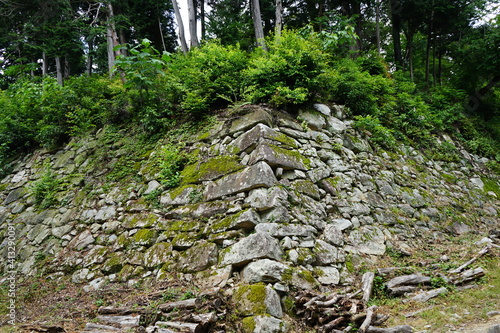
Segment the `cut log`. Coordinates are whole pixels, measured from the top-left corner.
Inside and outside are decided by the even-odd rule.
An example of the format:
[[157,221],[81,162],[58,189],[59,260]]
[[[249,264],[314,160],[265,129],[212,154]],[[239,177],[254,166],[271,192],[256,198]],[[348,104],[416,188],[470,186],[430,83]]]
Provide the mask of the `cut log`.
[[334,297],[329,300],[322,302],[324,301],[316,301],[315,304],[316,306],[321,307],[329,307],[337,303],[337,302],[343,297],[339,295],[335,295]]
[[363,274],[362,279],[362,287],[363,294],[362,301],[366,304],[367,304],[370,298],[372,293],[374,280],[375,274],[372,272],[367,272]]
[[377,310],[377,306],[370,306],[367,310],[366,318],[365,319],[361,325],[358,331],[358,332],[362,333],[366,333],[369,326],[370,326],[376,311]]
[[108,324],[116,324],[123,328],[128,327],[138,327],[140,322],[140,315],[134,316],[135,315],[121,316],[100,315],[96,317],[98,321]]
[[451,274],[455,274],[459,273],[476,261],[479,258],[483,255],[489,252],[490,246],[486,246],[486,247],[479,251],[474,258],[473,258],[457,268],[450,271],[448,272]]
[[121,332],[122,330],[115,327],[109,325],[105,325],[92,323],[86,323],[84,331],[112,331]]
[[217,318],[217,316],[215,312],[211,312],[209,313],[198,314],[194,313],[190,314],[189,315],[182,318],[182,321],[190,322],[199,323],[205,326],[208,324],[216,322]]
[[412,333],[413,329],[408,325],[400,325],[395,327],[387,328],[382,328],[371,326],[370,325],[366,331],[368,333]]
[[397,277],[392,279],[388,282],[387,281],[386,286],[389,288],[393,288],[398,286],[407,285],[412,285],[425,284],[430,282],[430,277],[424,276],[420,274],[412,274],[410,275],[406,275]]
[[157,327],[172,328],[183,331],[184,332],[194,333],[198,333],[203,331],[203,329],[200,324],[196,323],[192,323],[178,322],[171,321],[167,322],[163,321],[159,321],[154,325]]
[[400,287],[388,288],[390,296],[401,296],[405,294],[414,292],[418,288],[415,286],[398,286]]
[[455,277],[452,278],[452,282],[456,285],[462,284],[479,278],[485,275],[484,268],[483,270],[480,266],[479,268],[473,269],[468,270],[463,272],[459,275]]
[[432,298],[436,297],[441,294],[447,293],[448,292],[447,288],[444,287],[432,290],[421,293],[409,299],[402,301],[405,302],[412,301],[421,302],[425,302]]
[[343,322],[347,320],[346,319],[345,317],[339,317],[335,319],[324,325],[323,328],[325,332],[330,332],[337,327]]
[[171,311],[174,309],[192,309],[197,307],[201,305],[201,299],[197,298],[193,298],[191,299],[183,300],[179,301],[161,304],[158,308],[162,311],[167,312]]
[[152,313],[152,310],[144,308],[121,308],[110,306],[103,306],[98,308],[98,314],[105,315],[119,315],[140,314],[147,314]]

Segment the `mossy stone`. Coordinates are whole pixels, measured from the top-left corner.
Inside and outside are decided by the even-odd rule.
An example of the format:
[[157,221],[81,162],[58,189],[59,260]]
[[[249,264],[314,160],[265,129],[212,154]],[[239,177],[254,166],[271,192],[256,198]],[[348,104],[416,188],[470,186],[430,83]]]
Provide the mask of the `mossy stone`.
[[155,243],[155,241],[157,237],[157,233],[155,230],[151,229],[141,229],[135,233],[132,238],[132,242],[134,245],[145,246],[149,246]]
[[199,183],[203,181],[212,180],[219,178],[225,175],[241,169],[245,167],[239,163],[237,156],[231,155],[223,155],[212,158],[205,162],[189,165],[181,171],[181,184]]

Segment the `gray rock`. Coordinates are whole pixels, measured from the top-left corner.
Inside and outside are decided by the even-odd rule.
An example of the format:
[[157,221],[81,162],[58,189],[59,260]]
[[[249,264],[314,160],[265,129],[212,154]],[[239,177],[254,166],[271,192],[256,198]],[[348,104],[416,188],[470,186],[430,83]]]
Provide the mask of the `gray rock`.
[[225,266],[225,267],[202,271],[197,273],[195,277],[194,282],[200,289],[223,288],[231,277],[232,271],[232,266]]
[[322,114],[326,116],[331,116],[331,112],[330,108],[326,105],[325,104],[315,103],[317,104],[313,104],[314,109],[315,109],[321,113]]
[[255,149],[250,155],[249,164],[252,165],[260,161],[264,161],[271,166],[276,167],[280,167],[284,169],[291,169],[308,170],[310,166],[310,161],[295,150],[286,149],[279,146],[268,144],[259,144]]
[[143,260],[143,265],[148,268],[152,268],[157,267],[165,263],[171,258],[172,254],[172,243],[157,243],[152,246],[144,253]]
[[216,244],[207,242],[205,241],[201,241],[193,246],[183,253],[182,253],[176,266],[180,272],[185,272],[192,273],[201,271],[217,263],[218,248]]
[[360,229],[352,230],[348,238],[349,245],[345,247],[347,251],[355,253],[360,253],[377,255],[381,255],[385,253],[386,246],[385,243],[385,236],[383,232],[378,227],[372,226],[362,226]]
[[321,196],[318,186],[315,185],[312,181],[303,179],[299,179],[292,182],[290,182],[290,187],[294,190],[306,195],[316,200],[320,200]]
[[220,198],[229,195],[238,193],[244,191],[248,191],[255,188],[264,187],[270,187],[275,184],[277,180],[271,167],[266,162],[259,162],[242,170],[226,176],[212,183],[208,184],[204,192],[204,198],[208,201]]
[[325,166],[325,167],[316,168],[307,172],[307,175],[312,182],[315,183],[316,183],[321,180],[330,176],[331,172],[331,169]]
[[11,203],[20,199],[26,192],[27,191],[23,188],[19,188],[10,192],[7,197],[4,201],[2,205],[6,206],[7,205]]
[[333,245],[337,246],[341,246],[344,244],[344,240],[341,229],[336,225],[332,224],[327,224],[324,229],[323,234],[323,236],[324,240]]
[[240,131],[244,131],[260,123],[265,124],[272,127],[272,116],[268,112],[261,108],[260,108],[255,111],[251,113],[245,115],[234,120],[230,128],[230,133],[235,133]]
[[90,272],[90,270],[86,268],[75,271],[72,275],[72,279],[71,277],[73,283],[78,283],[76,284],[82,283],[90,279],[94,276],[94,274]]
[[343,142],[345,147],[351,150],[355,153],[366,152],[373,152],[373,151],[370,145],[364,140],[352,135],[345,135],[344,140]]
[[192,199],[192,196],[194,192],[198,191],[198,187],[194,185],[185,185],[185,186],[167,191],[163,193],[160,199],[160,203],[167,206],[172,205],[185,205],[191,203]]
[[252,327],[254,327],[253,331],[250,332],[244,331],[244,333],[283,333],[288,331],[285,322],[279,319],[273,317],[265,316],[252,316],[254,317],[249,317],[244,320],[249,321],[253,321]]
[[158,181],[154,180],[153,180],[148,183],[148,186],[144,193],[144,195],[150,194],[151,193],[158,189],[161,185]]
[[278,242],[273,237],[266,233],[255,233],[241,240],[226,250],[222,251],[220,257],[220,265],[223,266],[228,265],[239,266],[244,265],[255,259],[262,259],[266,258],[280,261],[282,254]]
[[338,270],[336,268],[332,267],[317,267],[315,268],[319,270],[319,273],[317,279],[321,284],[328,285],[335,285],[339,284],[340,280],[340,274]]
[[326,127],[328,131],[334,134],[342,134],[347,128],[347,127],[344,122],[343,123],[340,119],[333,117],[326,117],[327,125],[327,127]]
[[95,219],[97,221],[104,221],[113,218],[116,214],[116,208],[113,206],[106,206],[101,208],[96,212]]
[[285,190],[280,187],[273,187],[269,189],[260,188],[252,190],[244,201],[250,204],[250,206],[258,210],[258,211],[267,210],[281,205],[287,201],[288,195]]
[[255,231],[260,232],[267,233],[274,237],[281,238],[289,236],[290,237],[294,236],[301,237],[312,237],[318,232],[314,227],[306,225],[294,224],[263,223],[256,226]]
[[[291,147],[292,148],[296,148],[299,144],[292,138],[288,137],[284,134],[272,129],[264,124],[259,124],[254,127],[241,135],[230,144],[230,146],[235,147],[237,151],[243,151],[250,152],[255,149],[258,143],[263,139],[271,140],[270,142],[274,141],[276,145],[277,144],[283,144]],[[229,151],[234,150],[233,148],[229,147]]]
[[281,281],[283,273],[289,268],[288,266],[279,262],[267,259],[262,259],[249,263],[242,271],[242,276],[245,281],[250,284],[257,283],[261,282],[270,283]]
[[338,219],[335,219],[330,222],[332,225],[336,227],[341,231],[351,228],[354,225],[349,220],[342,218]]
[[51,231],[49,227],[45,225],[41,224],[37,224],[28,232],[27,237],[30,241],[31,241],[36,245],[40,244],[44,240],[51,234]]
[[265,286],[261,284],[255,285],[244,285],[238,288],[234,293],[232,297],[232,301],[239,314],[242,316],[263,315],[267,314],[280,319],[283,315],[280,299],[276,291],[269,286]]
[[314,253],[316,256],[316,264],[320,266],[326,266],[337,263],[339,260],[338,249],[326,242],[321,240],[316,240],[316,245],[314,249]]
[[84,231],[79,234],[79,235],[72,239],[68,245],[68,248],[71,249],[81,250],[85,248],[90,244],[94,243],[95,239],[92,235],[92,233],[88,230],[84,230]]
[[58,238],[61,238],[68,233],[73,229],[73,226],[71,225],[64,225],[64,226],[53,228],[51,230],[52,235]]
[[482,178],[471,178],[470,181],[470,183],[474,189],[475,188],[480,189],[482,192],[484,189],[484,182],[480,179]]
[[92,323],[86,323],[84,330],[85,331],[91,331],[100,332],[104,331],[104,332],[108,331],[112,332],[113,331],[120,332],[121,330],[113,326],[107,325],[98,324]]
[[451,227],[451,230],[455,233],[459,235],[467,233],[471,231],[471,228],[467,225],[461,222],[454,222]]
[[306,111],[300,110],[297,118],[301,121],[305,121],[310,128],[314,130],[320,130],[326,128],[326,122],[324,117],[320,112],[309,110]]
[[500,324],[492,326],[489,328],[488,327],[488,332],[486,333],[500,333]]
[[261,218],[262,222],[269,223],[288,223],[292,220],[292,216],[290,215],[289,210],[287,207],[282,206],[278,206],[262,213]]

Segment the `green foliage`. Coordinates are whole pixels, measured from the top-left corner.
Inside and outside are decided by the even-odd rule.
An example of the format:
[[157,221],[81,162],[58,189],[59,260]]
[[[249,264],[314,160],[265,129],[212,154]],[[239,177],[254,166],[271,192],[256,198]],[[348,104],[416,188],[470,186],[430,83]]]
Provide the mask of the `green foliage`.
[[181,96],[180,99],[181,105],[184,110],[190,113],[199,115],[207,112],[210,108],[226,106],[230,103],[236,102],[241,98],[242,80],[242,70],[247,67],[248,58],[245,52],[240,49],[239,45],[223,47],[218,41],[212,41],[206,43],[200,47],[193,50],[187,55],[179,54],[174,60],[169,68],[169,72],[176,81]]
[[353,123],[353,127],[360,130],[365,131],[369,135],[370,141],[378,146],[388,148],[394,148],[396,144],[396,140],[393,135],[393,130],[386,127],[382,125],[379,119],[370,115],[365,116],[355,116],[355,122]]
[[35,199],[35,203],[42,209],[46,209],[56,204],[57,203],[56,194],[60,189],[62,183],[52,171],[49,167],[46,170],[38,180],[34,182],[31,188],[31,191]]
[[181,146],[179,145],[175,146],[171,144],[169,144],[162,147],[160,151],[160,161],[159,165],[160,169],[159,179],[163,185],[167,188],[173,188],[179,185],[181,180],[180,171],[184,166],[187,163],[188,159]]
[[280,39],[271,39],[267,41],[268,53],[258,49],[253,54],[248,67],[244,72],[246,89],[245,98],[255,103],[269,101],[273,102],[278,106],[289,104],[299,104],[309,100],[320,87],[319,76],[326,68],[328,58],[326,53],[322,51],[320,40],[314,36],[307,38],[291,31],[284,30]]

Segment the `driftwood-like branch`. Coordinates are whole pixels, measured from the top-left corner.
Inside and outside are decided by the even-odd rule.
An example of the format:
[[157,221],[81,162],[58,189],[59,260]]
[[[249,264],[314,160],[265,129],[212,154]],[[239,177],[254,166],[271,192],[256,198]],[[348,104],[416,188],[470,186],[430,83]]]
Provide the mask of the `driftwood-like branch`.
[[368,333],[412,333],[413,331],[411,327],[412,326],[404,325],[394,326],[396,327],[386,328],[380,328],[372,326],[369,326],[366,331]]
[[484,269],[480,267],[479,268],[466,270],[459,275],[455,277],[452,278],[452,282],[456,285],[462,284],[476,279],[481,277],[485,275]]
[[148,314],[153,312],[149,309],[143,308],[130,308],[120,307],[106,306],[102,306],[98,308],[98,314],[105,315],[118,315],[139,314]]
[[362,333],[366,333],[368,328],[371,324],[374,316],[377,309],[377,306],[370,306],[367,310],[366,318],[365,319],[359,329],[358,332]]
[[167,303],[162,304],[158,307],[161,311],[168,312],[173,310],[174,309],[192,309],[197,307],[201,305],[201,300],[198,298],[193,298],[191,299],[190,299],[178,301]]
[[459,273],[469,266],[473,263],[483,255],[489,252],[490,246],[486,246],[476,254],[476,256],[462,265],[457,268],[450,271],[448,272],[451,274],[455,274]]
[[373,288],[373,286],[375,275],[373,272],[367,272],[363,274],[362,279],[362,285],[361,290],[362,288],[363,294],[362,301],[366,304],[367,304],[371,296]]
[[163,321],[159,321],[154,325],[157,327],[169,328],[173,328],[179,330],[183,332],[195,333],[199,333],[203,330],[200,324],[196,323],[192,323],[176,322],[171,321],[167,322]]

